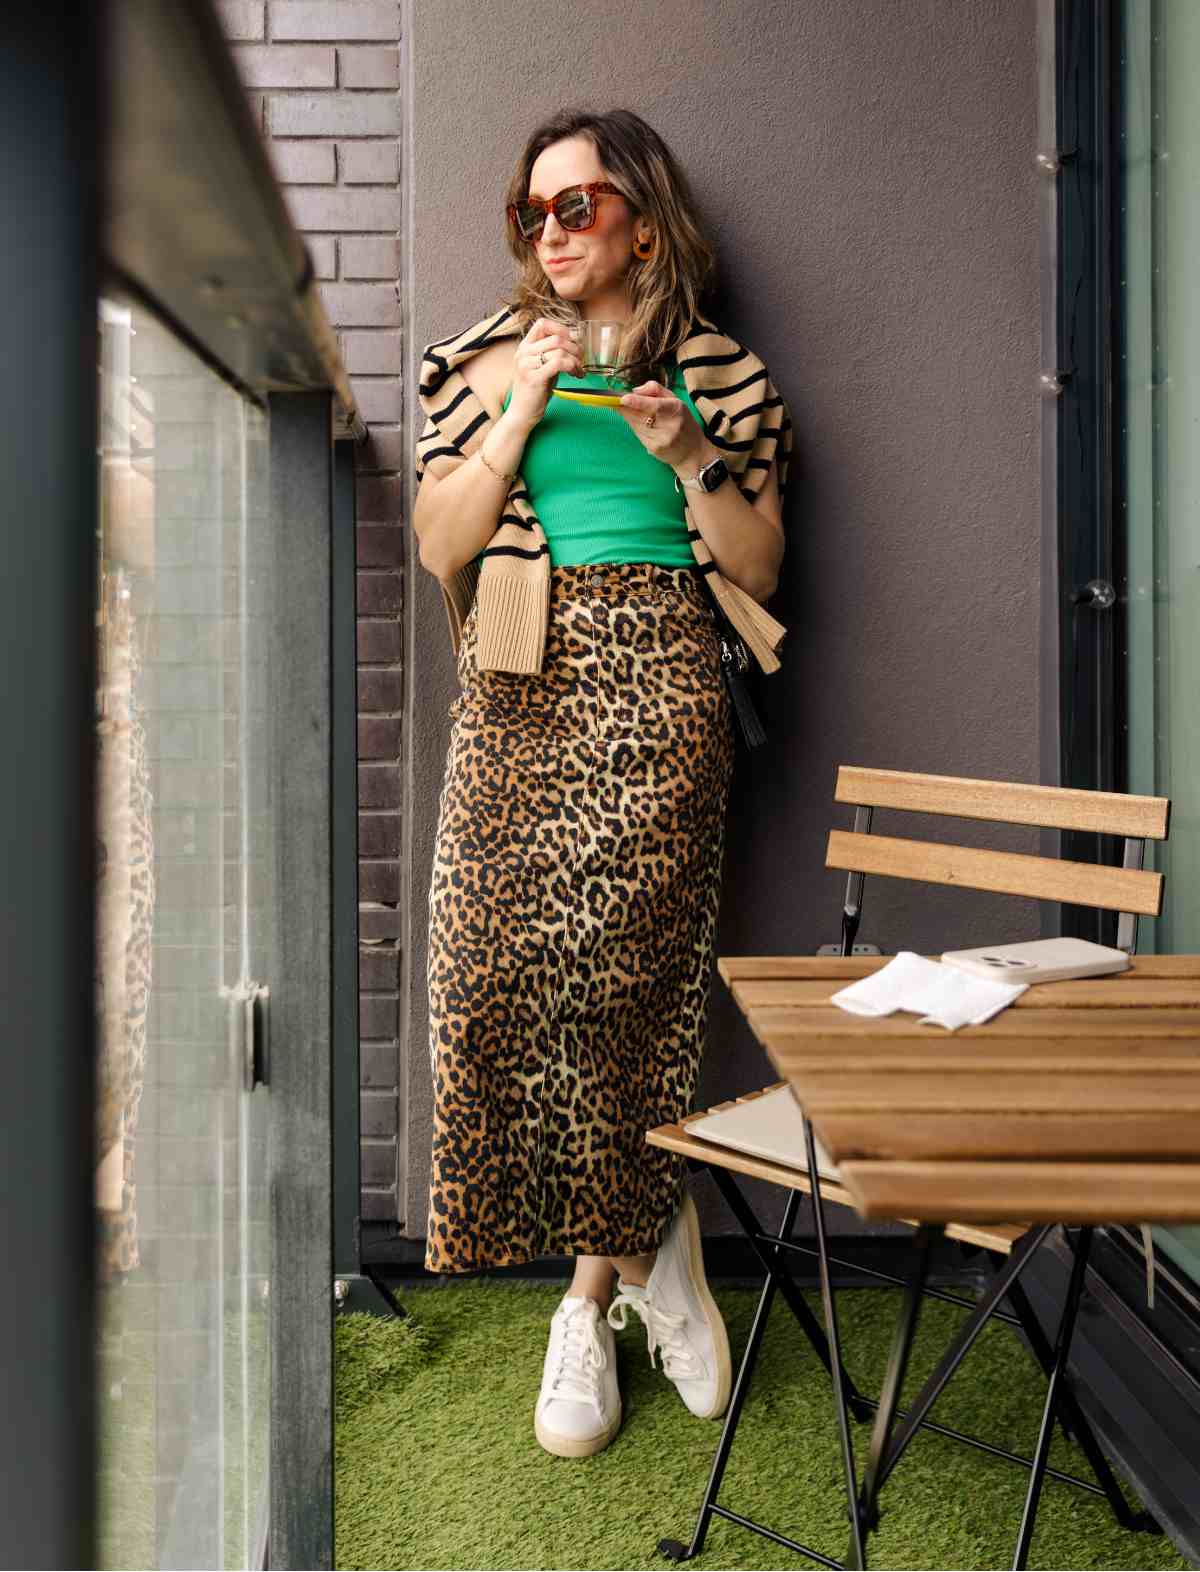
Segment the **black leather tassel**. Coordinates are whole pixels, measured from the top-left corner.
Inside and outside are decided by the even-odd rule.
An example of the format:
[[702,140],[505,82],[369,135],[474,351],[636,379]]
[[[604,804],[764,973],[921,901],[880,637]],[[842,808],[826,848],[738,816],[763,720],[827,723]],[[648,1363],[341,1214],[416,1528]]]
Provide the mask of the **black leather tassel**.
[[705,576],[701,575],[701,581],[710,599],[720,651],[720,668],[744,741],[749,748],[757,747],[766,741],[766,732],[751,696],[747,675],[751,667],[751,657],[741,636],[721,607]]

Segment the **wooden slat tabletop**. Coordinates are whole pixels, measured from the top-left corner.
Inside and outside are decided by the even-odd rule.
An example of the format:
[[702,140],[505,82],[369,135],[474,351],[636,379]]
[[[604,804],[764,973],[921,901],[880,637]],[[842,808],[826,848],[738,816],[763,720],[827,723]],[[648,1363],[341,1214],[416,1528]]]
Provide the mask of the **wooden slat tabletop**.
[[1058,1222],[1099,1225],[1123,1221],[1194,1222],[1200,1214],[1200,1173],[1196,1164],[1074,1163],[1005,1162],[1001,1163],[848,1163],[841,1172],[863,1215],[889,1218],[907,1216],[933,1221],[985,1219],[994,1215],[997,1197],[1002,1197],[1005,1208],[1034,1222]]
[[721,956],[718,968],[779,1075],[787,1079],[837,1164],[851,1198],[865,1217],[1074,1222],[1200,1221],[1200,956],[1139,957],[1123,975],[1037,985],[984,1026],[950,1032],[920,1024],[911,1012],[875,1019],[851,1015],[828,1003],[832,992],[886,964],[887,959],[796,956]]

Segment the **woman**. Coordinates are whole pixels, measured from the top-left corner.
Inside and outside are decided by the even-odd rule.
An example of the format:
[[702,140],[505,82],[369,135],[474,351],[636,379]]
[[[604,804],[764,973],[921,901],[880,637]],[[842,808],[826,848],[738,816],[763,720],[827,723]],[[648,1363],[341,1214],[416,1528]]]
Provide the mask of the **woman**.
[[[461,681],[439,811],[430,894],[429,992],[435,1126],[426,1268],[461,1273],[561,1253],[575,1256],[573,1283],[554,1314],[534,1423],[539,1443],[558,1456],[585,1456],[609,1444],[622,1417],[612,1331],[632,1308],[690,1411],[717,1418],[727,1405],[731,1374],[725,1328],[705,1281],[698,1224],[680,1158],[644,1142],[646,1129],[690,1113],[705,1033],[734,731],[713,617],[711,589],[766,670],[785,630],[761,608],[774,588],[784,547],[780,516],[791,425],[762,363],[700,314],[714,264],[681,169],[659,136],[635,113],[559,113],[529,138],[508,191],[508,240],[519,269],[513,298],[496,314],[425,350],[420,395],[428,420],[416,453],[420,483],[413,516],[421,560],[445,591]],[[586,318],[624,321],[623,352],[633,389],[612,409],[553,397],[551,392],[604,388],[603,378],[585,375],[573,326]]]

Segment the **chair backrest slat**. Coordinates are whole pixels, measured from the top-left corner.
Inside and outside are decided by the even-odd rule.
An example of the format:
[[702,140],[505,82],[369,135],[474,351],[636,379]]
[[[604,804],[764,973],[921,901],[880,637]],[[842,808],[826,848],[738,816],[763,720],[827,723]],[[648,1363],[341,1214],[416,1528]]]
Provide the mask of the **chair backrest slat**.
[[938,814],[1132,838],[1166,839],[1168,832],[1170,799],[921,774],[848,766],[839,767],[834,800],[848,804]]
[[850,872],[881,875],[1152,916],[1161,914],[1164,878],[1160,873],[943,844],[833,830],[829,836],[825,866]]

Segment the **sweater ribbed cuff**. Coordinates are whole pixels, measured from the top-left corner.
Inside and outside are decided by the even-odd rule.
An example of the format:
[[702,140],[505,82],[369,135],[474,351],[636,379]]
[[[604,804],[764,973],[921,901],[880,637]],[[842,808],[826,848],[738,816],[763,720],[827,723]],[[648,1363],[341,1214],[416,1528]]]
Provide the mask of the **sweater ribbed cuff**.
[[534,578],[522,578],[493,572],[481,573],[476,593],[478,602],[476,658],[478,669],[510,671],[520,673],[539,673],[542,667],[549,607],[548,572]]

